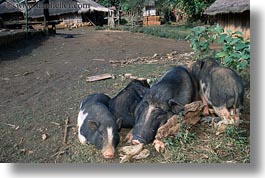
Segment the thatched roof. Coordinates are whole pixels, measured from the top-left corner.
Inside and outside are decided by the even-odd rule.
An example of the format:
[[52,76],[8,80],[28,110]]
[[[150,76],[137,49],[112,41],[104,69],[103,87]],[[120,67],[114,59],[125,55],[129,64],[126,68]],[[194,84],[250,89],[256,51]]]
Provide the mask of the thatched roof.
[[13,4],[8,2],[2,2],[0,5],[0,14],[15,13],[22,13],[22,11],[17,7]]
[[204,13],[208,15],[224,14],[229,13],[241,13],[245,11],[250,10],[250,0],[216,0],[209,8],[208,7]]
[[[77,1],[71,0],[49,0],[49,15],[51,16],[55,16],[65,14],[74,13],[78,12],[79,8],[77,6]],[[43,1],[39,1],[29,12],[29,17],[34,18],[39,18],[44,16],[43,13]]]
[[107,12],[109,11],[109,9],[99,4],[94,1],[90,0],[77,0],[78,2],[78,4],[84,4],[79,7],[81,7],[79,11],[79,13],[85,13],[90,11],[94,11]]
[[[49,14],[50,16],[54,16],[72,13],[85,13],[91,11],[99,11],[108,12],[108,8],[106,8],[103,6],[91,0],[49,0]],[[38,18],[43,17],[43,1],[39,1],[36,6],[32,8],[29,12],[29,17],[34,18]]]

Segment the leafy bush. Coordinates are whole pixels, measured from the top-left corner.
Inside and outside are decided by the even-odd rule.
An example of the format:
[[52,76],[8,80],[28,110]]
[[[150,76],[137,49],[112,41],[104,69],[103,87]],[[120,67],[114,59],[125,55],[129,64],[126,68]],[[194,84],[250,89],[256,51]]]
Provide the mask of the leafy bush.
[[[228,30],[225,34],[223,29],[218,25],[216,26],[212,26],[208,27],[202,26],[192,28],[192,32],[186,39],[191,42],[191,46],[195,53],[195,59],[201,59],[208,56],[212,56],[220,60],[225,66],[230,67],[240,72],[246,68],[250,66],[250,42],[242,38],[242,33],[238,31],[234,32]],[[211,50],[210,45],[214,43],[218,43],[217,44],[221,45],[221,49],[219,51],[215,51]]]
[[126,19],[122,18],[120,21],[120,25],[126,25],[128,22]]
[[231,67],[236,70],[240,72],[250,65],[250,45],[249,41],[244,40],[242,36],[242,33],[237,31],[238,32],[227,31],[227,34],[222,34],[219,36],[218,43],[224,44],[223,45],[221,51],[217,52],[215,56],[221,59],[223,63],[227,66]]

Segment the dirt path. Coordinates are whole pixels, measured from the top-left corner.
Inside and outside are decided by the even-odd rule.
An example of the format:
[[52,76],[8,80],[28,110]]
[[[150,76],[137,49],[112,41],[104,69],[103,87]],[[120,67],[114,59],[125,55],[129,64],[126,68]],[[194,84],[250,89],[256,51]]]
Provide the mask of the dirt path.
[[[191,52],[188,42],[184,42],[158,38],[126,32],[106,31],[95,31],[87,28],[70,31],[59,31],[60,34],[45,38],[45,37],[17,44],[13,47],[0,51],[0,144],[0,162],[60,162],[64,161],[71,162],[83,162],[82,157],[86,159],[84,162],[103,161],[95,157],[88,160],[89,155],[85,155],[84,150],[88,147],[81,147],[77,141],[75,133],[76,116],[81,98],[88,94],[96,92],[103,92],[113,96],[116,92],[123,87],[126,82],[120,82],[120,80],[102,81],[89,84],[84,81],[87,76],[105,73],[109,72],[118,75],[129,71],[144,75],[156,75],[167,67],[167,65],[148,65],[148,68],[144,68],[143,65],[135,65],[127,67],[112,66],[108,60],[123,60],[127,58],[133,58],[147,56],[152,56],[156,53],[160,55],[164,55],[173,51],[180,53]],[[63,142],[64,126],[64,122],[67,117],[71,118],[66,145]],[[74,38],[65,38],[65,34],[72,34]],[[43,134],[48,138],[42,139]],[[99,154],[95,149],[95,153]]]

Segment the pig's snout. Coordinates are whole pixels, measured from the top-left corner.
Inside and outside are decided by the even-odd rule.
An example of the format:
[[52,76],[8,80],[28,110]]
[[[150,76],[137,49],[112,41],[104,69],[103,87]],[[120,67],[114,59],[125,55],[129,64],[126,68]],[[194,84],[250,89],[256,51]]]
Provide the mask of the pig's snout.
[[145,139],[141,138],[143,137],[133,135],[132,144],[136,145],[142,143],[146,144],[144,143],[146,143]]
[[115,150],[114,147],[110,146],[106,147],[106,148],[102,150],[103,157],[107,159],[109,159],[113,158],[115,154]]

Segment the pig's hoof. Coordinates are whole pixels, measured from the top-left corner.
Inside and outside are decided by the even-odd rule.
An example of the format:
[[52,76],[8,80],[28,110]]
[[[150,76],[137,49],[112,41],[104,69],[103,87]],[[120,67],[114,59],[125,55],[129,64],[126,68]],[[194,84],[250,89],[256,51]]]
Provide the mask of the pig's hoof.
[[140,141],[138,140],[132,140],[132,144],[136,145],[140,144]]
[[208,106],[205,106],[203,110],[203,115],[205,116],[209,116],[210,115]]
[[233,120],[229,119],[224,119],[220,121],[214,126],[218,129],[217,130],[216,135],[219,135],[225,132],[226,128],[230,125],[233,125],[234,124],[234,120],[232,119]]
[[157,152],[162,153],[165,151],[165,145],[162,141],[158,140],[154,140],[153,144]]

